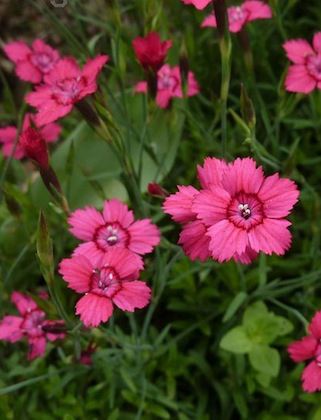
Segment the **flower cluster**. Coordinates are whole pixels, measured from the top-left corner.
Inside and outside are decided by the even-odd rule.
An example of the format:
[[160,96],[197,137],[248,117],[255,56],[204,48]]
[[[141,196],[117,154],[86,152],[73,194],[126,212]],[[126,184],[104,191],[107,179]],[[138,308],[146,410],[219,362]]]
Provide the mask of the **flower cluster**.
[[60,320],[48,320],[44,311],[40,309],[34,300],[27,296],[19,292],[14,292],[12,295],[11,300],[16,306],[20,316],[10,315],[5,316],[0,322],[0,340],[2,340],[14,343],[25,337],[28,341],[29,346],[28,359],[31,360],[44,355],[46,347],[46,341],[54,341],[65,338],[64,327],[64,321]]
[[144,265],[141,256],[151,252],[160,240],[160,234],[158,228],[152,223],[150,219],[134,220],[133,212],[124,204],[116,199],[105,201],[102,213],[91,207],[76,210],[69,218],[70,232],[77,238],[83,241],[75,250],[71,258],[62,260],[59,271],[70,288],[79,293],[84,295],[78,302],[76,306],[76,312],[80,317],[85,326],[97,326],[101,323],[107,321],[113,313],[113,303],[122,310],[131,312],[138,308],[146,307],[150,299],[151,291],[145,282],[139,280],[139,274]]
[[291,242],[291,235],[288,228],[291,224],[286,218],[299,198],[299,192],[295,183],[288,179],[281,179],[277,173],[265,178],[262,167],[257,167],[255,162],[252,158],[237,159],[231,163],[213,158],[206,158],[203,166],[198,166],[198,176],[201,186],[200,191],[192,186],[180,186],[178,192],[169,196],[164,203],[164,211],[172,216],[175,221],[181,223],[183,227],[179,241],[185,252],[192,260],[196,259],[205,260],[210,256],[220,262],[227,261],[231,259],[246,264],[251,262],[259,252],[282,255],[289,249]]
[[[156,103],[161,108],[167,108],[173,98],[183,98],[184,92],[180,68],[177,66],[172,67],[168,64],[164,64],[168,50],[172,46],[172,42],[168,40],[162,42],[158,34],[154,32],[150,32],[145,38],[138,37],[133,40],[133,47],[138,61],[147,72],[147,81],[142,81],[137,83],[134,89],[136,93],[145,93],[149,92],[153,95],[156,95]],[[192,71],[188,71],[186,85],[186,96],[193,96],[199,94],[199,86]]]

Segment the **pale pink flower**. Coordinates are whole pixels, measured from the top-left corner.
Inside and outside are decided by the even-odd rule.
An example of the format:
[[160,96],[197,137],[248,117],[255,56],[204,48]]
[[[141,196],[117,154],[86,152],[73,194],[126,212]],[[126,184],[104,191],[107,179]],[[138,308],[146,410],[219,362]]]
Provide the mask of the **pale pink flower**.
[[308,335],[299,340],[292,343],[288,346],[288,352],[292,360],[297,363],[300,363],[307,360],[312,360],[304,369],[301,377],[302,381],[303,390],[310,393],[321,390],[321,311],[318,311],[314,316],[308,328]]
[[[227,11],[228,13],[229,31],[235,33],[240,32],[247,23],[255,20],[262,19],[268,19],[272,17],[272,12],[271,8],[267,4],[262,1],[256,0],[248,0],[238,6],[229,7]],[[200,27],[217,27],[216,19],[214,14],[207,16]]]
[[314,35],[313,39],[312,46],[304,39],[295,39],[287,41],[283,45],[288,58],[293,64],[289,67],[285,81],[285,87],[287,91],[307,94],[311,92],[316,88],[321,89],[321,32],[319,32]]
[[95,260],[89,260],[85,255],[78,255],[68,259],[64,259],[60,264],[59,271],[63,278],[68,283],[68,287],[79,293],[84,294],[76,304],[76,314],[81,316],[79,317],[86,327],[96,327],[103,322],[107,322],[113,312],[113,304],[122,310],[132,312],[136,309],[144,308],[149,302],[151,291],[145,282],[138,280],[139,272],[143,267],[142,258],[126,249],[114,248],[110,248],[102,257]]
[[240,261],[249,259],[252,253],[262,252],[270,255],[274,253],[282,256],[291,244],[291,234],[287,228],[292,224],[284,218],[290,213],[299,196],[299,192],[295,183],[288,179],[281,179],[277,173],[268,177],[264,176],[262,167],[257,168],[254,160],[250,158],[239,158],[229,164],[223,174],[219,185],[209,185],[208,189],[203,190],[193,199],[192,210],[207,227],[207,233],[210,238],[209,248],[214,259],[220,262],[227,261],[236,256]]
[[[182,82],[180,71],[178,66],[171,68],[167,63],[157,72],[157,89],[156,102],[160,108],[166,108],[169,106],[171,99],[176,97],[181,98],[183,97]],[[199,94],[199,86],[195,78],[194,74],[190,71],[188,72],[187,89],[187,96],[193,96]]]
[[65,337],[64,328],[64,322],[60,320],[47,320],[46,315],[31,298],[19,292],[13,292],[11,299],[17,308],[21,316],[13,316],[9,315],[4,317],[0,322],[0,340],[8,341],[12,343],[19,341],[24,337],[27,338],[29,345],[28,359],[31,360],[44,355],[46,346],[46,340],[54,341]]
[[40,39],[35,39],[30,48],[24,41],[16,41],[8,43],[4,45],[4,50],[9,59],[16,65],[15,70],[18,77],[22,80],[37,84],[42,82],[45,75],[49,73],[54,68],[60,57],[58,51],[54,49]]
[[70,216],[68,220],[70,227],[70,232],[77,238],[85,242],[77,247],[74,251],[75,255],[82,254],[86,255],[90,258],[94,258],[102,256],[105,252],[112,248],[126,248],[135,253],[142,255],[152,252],[153,248],[160,243],[160,233],[156,225],[153,224],[150,219],[134,220],[134,215],[132,211],[128,209],[127,205],[116,199],[112,199],[104,202],[104,207],[102,213],[92,207],[88,207],[74,211]]
[[172,45],[172,40],[166,40],[162,42],[158,33],[156,32],[151,32],[144,37],[137,37],[133,40],[132,44],[137,58],[141,65],[146,69],[150,69],[156,73],[162,65],[163,65],[168,52]]
[[199,10],[201,10],[203,9],[210,4],[212,0],[182,0],[184,4],[188,5],[192,5]]
[[45,76],[43,85],[36,87],[34,92],[27,94],[26,99],[27,103],[37,108],[38,113],[35,118],[35,122],[39,126],[52,122],[66,115],[71,112],[75,104],[83,99],[87,96],[96,92],[97,88],[96,80],[103,67],[108,60],[108,56],[104,55],[100,55],[92,59],[88,60],[82,70],[73,58],[65,58],[60,60],[52,71]]
[[[8,157],[12,154],[17,135],[17,128],[14,126],[9,126],[0,128],[0,140],[1,150],[4,156]],[[39,131],[43,139],[48,143],[55,142],[58,138],[61,131],[61,127],[55,123],[51,123],[39,128]],[[21,134],[22,134],[32,125],[30,124],[35,124],[32,114],[27,113],[24,118]],[[25,151],[18,141],[14,153],[12,157],[19,160],[27,156],[26,155]]]

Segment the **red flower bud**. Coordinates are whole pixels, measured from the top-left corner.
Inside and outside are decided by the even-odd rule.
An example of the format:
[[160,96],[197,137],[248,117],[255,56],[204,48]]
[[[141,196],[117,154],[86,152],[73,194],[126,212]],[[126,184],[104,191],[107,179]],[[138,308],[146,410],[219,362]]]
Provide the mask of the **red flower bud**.
[[19,142],[20,146],[24,149],[26,156],[32,160],[42,169],[49,169],[49,160],[47,146],[45,141],[39,132],[35,128],[29,127],[20,135]]
[[160,197],[164,198],[168,196],[168,192],[158,184],[154,182],[148,184],[148,193],[153,196]]

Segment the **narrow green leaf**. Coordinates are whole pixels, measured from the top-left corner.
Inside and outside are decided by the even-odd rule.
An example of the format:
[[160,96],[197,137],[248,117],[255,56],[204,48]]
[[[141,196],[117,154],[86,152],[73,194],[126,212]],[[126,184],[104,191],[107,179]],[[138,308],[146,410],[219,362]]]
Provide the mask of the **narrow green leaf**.
[[244,302],[246,299],[248,295],[245,292],[241,291],[236,295],[228,307],[223,318],[223,322],[225,322],[232,318],[233,316],[240,307]]

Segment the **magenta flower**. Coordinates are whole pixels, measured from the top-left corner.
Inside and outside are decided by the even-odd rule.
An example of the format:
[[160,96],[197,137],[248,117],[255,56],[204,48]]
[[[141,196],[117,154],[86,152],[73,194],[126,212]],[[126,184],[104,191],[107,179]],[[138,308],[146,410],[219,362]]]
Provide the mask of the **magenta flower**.
[[[244,263],[250,263],[260,251],[270,255],[274,253],[282,256],[291,245],[291,235],[288,229],[291,223],[285,219],[298,199],[299,193],[294,182],[287,179],[280,179],[278,174],[264,178],[262,167],[256,168],[256,162],[250,158],[238,159],[229,164],[217,159],[206,158],[204,167],[198,167],[198,175],[202,188],[200,192],[192,187],[179,187],[179,192],[168,197],[164,203],[164,210],[172,216],[175,221],[183,224],[183,230],[180,237],[180,241],[187,255],[192,259],[198,258],[202,260],[206,258],[206,248],[211,257],[220,262],[227,261],[231,259]],[[198,237],[202,241],[199,245],[195,245]]]
[[138,37],[133,40],[132,43],[136,56],[141,65],[146,69],[150,69],[156,73],[162,65],[163,65],[168,52],[172,45],[172,41],[170,40],[161,41],[159,34],[155,32],[150,32],[147,36],[143,37]]
[[284,43],[283,47],[289,59],[293,64],[289,67],[285,82],[285,87],[287,91],[307,94],[311,92],[316,88],[321,89],[321,32],[319,32],[314,35],[313,39],[312,46],[304,39],[296,39],[290,40]]
[[17,41],[8,43],[4,45],[4,50],[9,59],[16,65],[15,70],[17,75],[21,80],[37,84],[42,82],[45,75],[49,73],[54,68],[60,57],[58,51],[54,49],[40,39],[36,39],[30,48],[24,41]]
[[[229,31],[235,33],[240,32],[247,23],[259,19],[268,19],[272,17],[272,12],[271,8],[267,4],[262,1],[256,0],[247,0],[242,4],[238,6],[233,6],[228,8],[227,13],[228,11]],[[205,18],[201,26],[202,27],[217,27],[216,19],[214,13]]]
[[79,293],[84,294],[77,303],[76,308],[76,314],[81,316],[79,317],[86,327],[97,327],[100,323],[108,321],[113,312],[113,303],[122,310],[132,312],[136,309],[145,307],[149,303],[151,291],[149,287],[142,281],[137,280],[139,275],[139,271],[143,268],[142,258],[126,249],[115,248],[111,248],[100,258],[96,259],[96,261],[90,260],[84,255],[78,255],[68,259],[64,259],[60,264],[59,271],[63,278],[68,283],[68,287]]
[[[167,64],[164,64],[157,73],[157,88],[156,101],[157,105],[161,108],[167,108],[170,104],[172,98],[183,98],[182,81],[179,66],[171,67]],[[193,72],[189,71],[188,73],[187,88],[187,96],[194,96],[198,94],[200,90],[198,83],[196,80]],[[135,93],[142,93],[146,94],[148,91],[148,85],[146,81],[142,81],[137,83],[134,89]]]
[[305,368],[302,374],[303,390],[310,393],[321,390],[321,317],[321,311],[318,311],[314,316],[308,328],[309,335],[306,336],[299,340],[292,343],[288,346],[288,352],[292,360],[297,363],[300,363],[307,360],[312,360]]
[[[8,157],[12,154],[17,134],[17,128],[14,126],[8,126],[6,127],[0,128],[0,145],[2,145],[2,152],[4,156]],[[48,143],[55,142],[58,138],[61,132],[61,128],[58,124],[54,123],[49,124],[39,128],[39,131],[43,139]],[[34,126],[34,119],[32,114],[27,113],[24,118],[21,135],[33,124]],[[24,149],[18,141],[13,156],[14,158],[19,160],[27,156]]]
[[152,223],[150,219],[134,220],[134,213],[124,204],[116,199],[105,201],[102,213],[92,207],[88,207],[74,211],[69,218],[70,232],[77,238],[85,242],[76,248],[74,255],[84,254],[90,259],[100,257],[106,252],[113,248],[125,248],[135,253],[142,255],[152,252],[153,248],[160,243],[160,233],[157,227]]
[[38,112],[35,118],[35,122],[39,126],[52,122],[70,113],[76,103],[80,101],[85,97],[96,92],[97,88],[96,80],[101,70],[108,60],[108,56],[101,55],[87,61],[82,70],[81,70],[75,60],[71,58],[65,58],[60,60],[56,65],[53,71],[46,75],[44,79],[45,84],[36,87],[34,92],[27,94],[26,99],[27,103],[37,108]]
[[53,341],[64,338],[66,334],[61,331],[64,327],[64,322],[60,320],[53,321],[46,319],[46,315],[30,297],[18,292],[13,292],[11,300],[17,308],[21,316],[13,316],[9,315],[4,317],[0,322],[0,340],[7,341],[13,343],[20,341],[23,337],[27,338],[29,345],[28,359],[31,360],[44,355],[46,346],[46,340]]
[[196,8],[200,10],[204,9],[206,6],[210,4],[212,0],[182,0],[184,4],[188,5],[192,5]]

